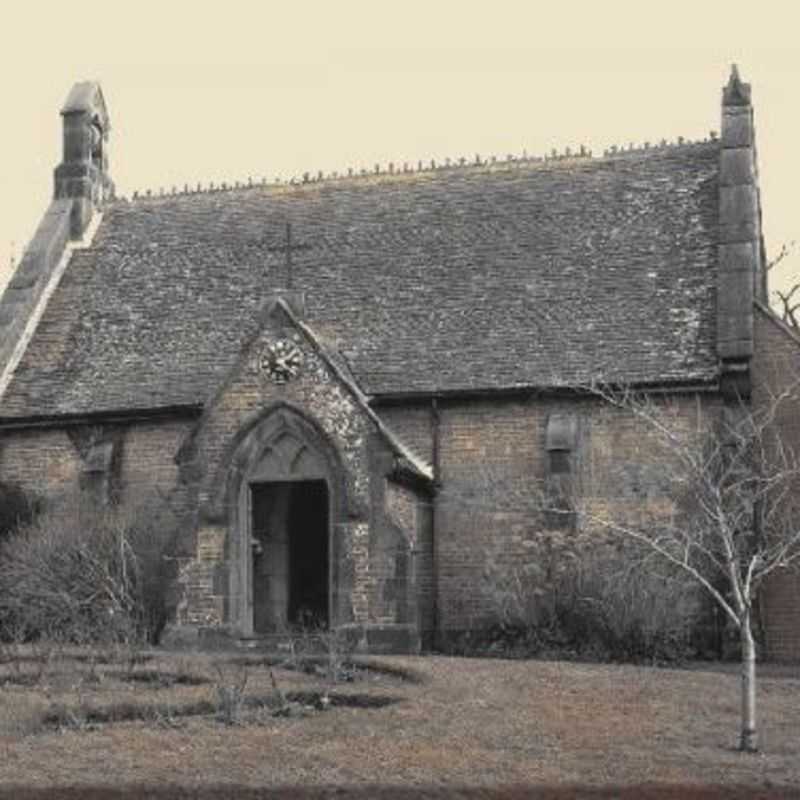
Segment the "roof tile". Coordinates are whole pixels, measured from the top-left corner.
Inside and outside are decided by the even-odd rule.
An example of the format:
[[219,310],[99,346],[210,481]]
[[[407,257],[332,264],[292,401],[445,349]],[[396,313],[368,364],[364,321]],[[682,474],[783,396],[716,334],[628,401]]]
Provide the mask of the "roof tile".
[[715,303],[719,144],[712,142],[630,152],[615,157],[487,164],[417,173],[399,172],[294,185],[244,187],[225,191],[160,196],[110,205],[90,249],[75,253],[0,406],[2,417],[150,408],[200,402],[210,395],[256,327],[263,300],[286,280],[285,227],[290,221],[295,242],[308,246],[293,253],[293,288],[306,292],[307,320],[345,355],[355,377],[367,394],[567,386],[598,378],[627,382],[705,380],[716,376]]

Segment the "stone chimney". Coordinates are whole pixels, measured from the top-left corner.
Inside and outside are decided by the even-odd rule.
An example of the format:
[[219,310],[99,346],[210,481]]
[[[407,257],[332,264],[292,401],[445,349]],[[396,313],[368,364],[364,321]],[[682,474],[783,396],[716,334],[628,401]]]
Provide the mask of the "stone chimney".
[[763,299],[767,296],[761,230],[761,215],[756,158],[754,121],[750,85],[741,81],[737,67],[733,65],[728,83],[722,89],[722,116],[719,182],[719,213],[720,221],[718,255],[717,305],[717,349],[722,368],[723,381],[736,387],[736,394],[747,394],[749,383],[749,363],[753,353],[753,303],[755,298]]
[[74,239],[81,238],[94,212],[102,209],[106,201],[113,197],[114,186],[108,174],[108,144],[110,123],[100,85],[94,82],[82,82],[74,85],[61,111],[63,123],[63,157],[55,172],[55,200],[72,198],[70,225],[70,236]]

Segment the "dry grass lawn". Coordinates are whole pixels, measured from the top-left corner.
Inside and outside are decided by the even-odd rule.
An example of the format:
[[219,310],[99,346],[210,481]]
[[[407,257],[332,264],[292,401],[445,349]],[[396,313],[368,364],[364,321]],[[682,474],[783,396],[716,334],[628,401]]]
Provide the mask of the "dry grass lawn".
[[[676,670],[553,662],[486,660],[440,657],[391,657],[372,660],[419,676],[419,683],[380,673],[334,687],[336,694],[396,698],[398,702],[378,708],[335,706],[303,716],[274,717],[268,708],[245,710],[240,725],[224,725],[212,714],[180,717],[180,707],[193,704],[200,710],[215,698],[215,682],[234,683],[242,669],[227,664],[220,677],[214,665],[230,655],[161,655],[135,668],[208,678],[208,684],[121,682],[119,664],[97,667],[98,683],[75,680],[87,666],[55,662],[38,687],[7,683],[0,691],[0,789],[2,796],[139,797],[540,797],[800,797],[800,669],[762,668],[759,690],[763,752],[754,756],[737,753],[738,675],[731,666]],[[91,725],[77,713],[71,723],[65,711],[81,702],[84,709],[158,707],[147,720]],[[284,692],[310,692],[324,688],[321,677],[277,669],[275,676]],[[269,697],[272,688],[266,667],[250,666],[246,691],[252,697]],[[42,727],[42,714],[59,707],[63,723]],[[11,674],[6,664],[0,676]]]

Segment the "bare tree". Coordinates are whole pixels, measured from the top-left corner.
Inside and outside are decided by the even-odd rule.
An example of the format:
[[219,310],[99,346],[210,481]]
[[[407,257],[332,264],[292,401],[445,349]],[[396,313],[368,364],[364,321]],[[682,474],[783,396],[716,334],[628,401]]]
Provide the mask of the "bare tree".
[[474,504],[491,513],[538,514],[544,530],[555,515],[570,515],[573,534],[585,540],[632,542],[630,553],[641,570],[652,570],[656,563],[686,576],[710,598],[738,633],[741,646],[741,711],[740,750],[757,751],[755,611],[760,588],[773,572],[800,565],[800,455],[783,438],[775,419],[789,408],[800,409],[800,381],[756,406],[746,402],[722,404],[712,399],[688,402],[686,397],[619,391],[593,385],[584,390],[621,415],[632,416],[648,462],[658,468],[657,496],[650,499],[623,498],[615,486],[615,475],[603,475],[604,487],[587,485],[577,488],[567,503],[562,493],[553,491],[552,481],[507,481],[491,469],[441,490],[450,500],[466,506]]
[[586,526],[603,528],[618,536],[634,540],[685,572],[708,594],[740,634],[742,667],[742,704],[740,750],[758,750],[756,714],[756,643],[754,635],[754,610],[760,589],[770,574],[800,562],[800,456],[784,440],[775,418],[788,404],[800,401],[796,383],[758,409],[742,404],[724,409],[715,425],[686,428],[685,422],[650,395],[594,389],[605,401],[633,414],[660,443],[676,502],[672,513],[639,514],[637,519],[608,507],[603,514],[592,513],[591,503],[582,503],[579,511]]

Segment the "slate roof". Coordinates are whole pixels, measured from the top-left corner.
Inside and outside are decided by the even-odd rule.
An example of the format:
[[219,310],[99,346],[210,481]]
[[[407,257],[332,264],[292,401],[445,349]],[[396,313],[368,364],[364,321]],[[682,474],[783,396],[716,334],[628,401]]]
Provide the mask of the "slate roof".
[[719,143],[711,141],[638,151],[608,157],[516,162],[364,177],[115,201],[107,209],[90,249],[76,251],[0,404],[0,417],[82,413],[199,403],[211,395],[258,324],[258,312],[272,288],[285,282],[285,224],[291,221],[295,243],[309,246],[293,253],[293,287],[306,293],[306,321],[337,347],[366,394],[570,386],[594,377],[627,382],[707,381],[716,377],[715,330]]

